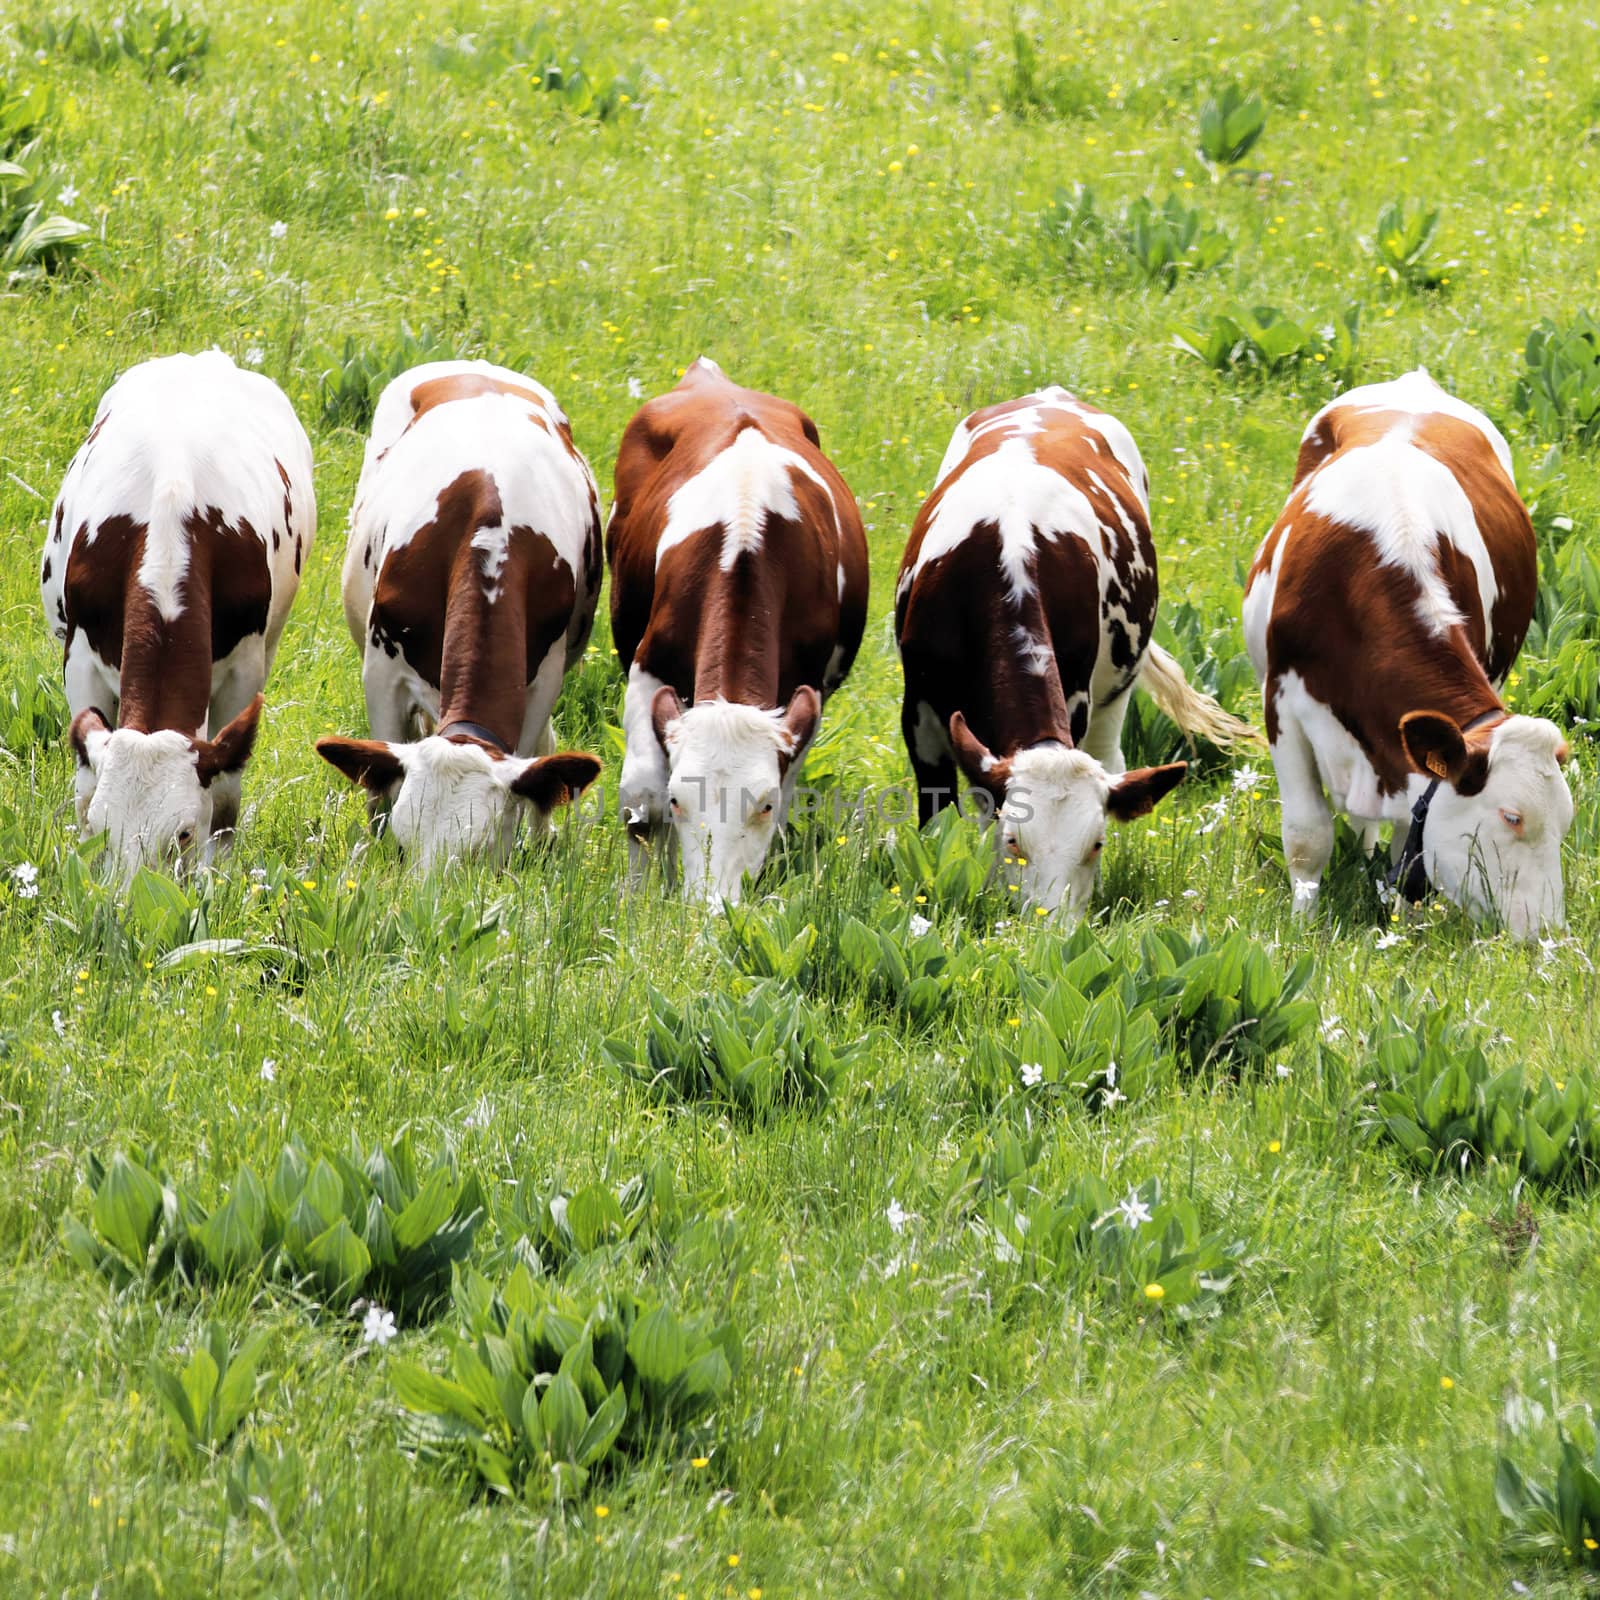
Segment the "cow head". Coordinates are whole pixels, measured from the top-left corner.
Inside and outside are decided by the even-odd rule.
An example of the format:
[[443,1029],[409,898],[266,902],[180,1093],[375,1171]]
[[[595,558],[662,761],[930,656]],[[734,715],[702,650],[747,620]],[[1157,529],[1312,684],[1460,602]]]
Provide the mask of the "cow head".
[[652,722],[668,763],[668,810],[682,855],[684,891],[690,898],[738,903],[744,877],[758,874],[773,839],[783,825],[786,808],[785,781],[815,735],[821,712],[821,698],[813,688],[798,687],[784,710],[766,710],[722,700],[703,702],[685,710],[671,686],[658,690],[652,703]]
[[1107,818],[1123,822],[1146,813],[1184,778],[1186,763],[1139,769],[1114,777],[1088,753],[1059,744],[1036,745],[1004,760],[996,757],[973,735],[960,711],[950,719],[950,738],[957,761],[970,784],[991,794],[998,812],[997,847],[1009,879],[1018,883],[1024,904],[1057,912],[1070,924],[1080,919],[1092,895],[1103,848]]
[[1487,730],[1465,734],[1450,717],[1434,712],[1413,712],[1402,719],[1399,730],[1408,757],[1417,771],[1442,780],[1430,806],[1423,834],[1423,865],[1433,885],[1475,917],[1493,914],[1519,939],[1535,939],[1544,926],[1564,927],[1564,896],[1560,849],[1573,820],[1574,803],[1562,770],[1569,751],[1560,729],[1550,721],[1515,715]]
[[531,758],[504,756],[479,742],[432,736],[409,743],[337,738],[321,738],[314,747],[321,756],[374,796],[391,801],[390,829],[403,851],[425,870],[451,858],[481,854],[502,860],[511,850],[523,806],[531,807],[541,823],[558,807],[577,797],[599,774],[602,765],[594,755],[572,751]]
[[68,734],[78,763],[77,799],[80,824],[85,837],[106,834],[110,853],[126,886],[141,866],[185,863],[210,839],[213,814],[212,785],[223,775],[240,773],[253,748],[263,699],[259,695],[213,739],[194,738],[175,730],[144,732],[130,728],[111,729],[99,711],[89,707],[75,716]]

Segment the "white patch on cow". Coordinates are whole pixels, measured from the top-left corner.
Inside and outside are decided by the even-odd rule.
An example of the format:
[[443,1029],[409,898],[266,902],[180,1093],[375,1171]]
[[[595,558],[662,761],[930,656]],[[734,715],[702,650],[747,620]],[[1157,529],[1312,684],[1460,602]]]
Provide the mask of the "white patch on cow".
[[[712,903],[739,901],[744,877],[758,874],[772,841],[781,830],[804,752],[794,752],[782,710],[765,710],[721,699],[695,704],[666,729],[669,811],[681,854],[685,893]],[[779,759],[782,755],[792,756],[785,774]]]
[[1010,437],[947,485],[923,538],[911,577],[963,544],[980,525],[996,524],[1000,539],[1000,563],[1013,604],[1035,591],[1031,569],[1036,537],[1051,538],[1070,535],[1083,541],[1099,561],[1098,537],[1099,523],[1087,495],[1060,474],[1037,460],[1027,437]]
[[1084,751],[1051,744],[1022,751],[1013,756],[996,842],[1007,881],[1018,883],[1024,903],[1057,912],[1069,924],[1079,920],[1093,893],[1105,831],[1112,780],[1100,763]]
[[949,758],[951,748],[947,729],[930,704],[924,701],[918,703],[916,717],[912,730],[912,744],[918,761],[930,766],[938,764]]
[[773,442],[754,425],[741,430],[732,443],[674,491],[668,503],[667,521],[656,549],[657,567],[667,552],[695,534],[720,525],[724,534],[719,566],[729,571],[740,555],[759,551],[769,518],[797,522],[800,515],[791,472],[801,472],[824,491],[832,508],[832,494],[820,473],[799,454]]
[[1450,469],[1434,456],[1412,445],[1412,423],[1404,422],[1370,445],[1341,451],[1321,464],[1303,486],[1304,504],[1309,511],[1370,535],[1379,561],[1405,570],[1419,587],[1418,614],[1430,631],[1441,635],[1464,621],[1440,572],[1438,540],[1444,537],[1473,564],[1485,618],[1490,616],[1499,593],[1492,562],[1467,495]]
[[[1536,938],[1546,928],[1566,925],[1560,846],[1571,826],[1574,810],[1572,794],[1556,757],[1564,739],[1559,727],[1545,720],[1516,715],[1491,730],[1487,782],[1477,795],[1461,796],[1445,783],[1436,792],[1423,834],[1423,858],[1431,883],[1474,916],[1495,915],[1515,938]],[[1416,774],[1411,789],[1419,792],[1427,780]]]
[[[665,852],[674,839],[668,816],[668,770],[666,756],[654,732],[652,710],[655,695],[666,683],[634,662],[630,666],[623,704],[622,721],[626,748],[618,785],[619,811],[629,835],[630,867],[635,878],[643,871],[646,848],[659,847]],[[663,864],[670,873],[670,858]]]
[[843,563],[839,561],[836,566],[837,598],[842,601],[846,585],[846,575]]
[[187,735],[170,729],[149,733],[119,728],[109,733],[94,731],[86,741],[89,771],[93,781],[81,811],[85,836],[106,835],[110,854],[126,887],[141,866],[156,864],[174,852],[185,855],[210,835],[213,795],[198,779],[196,747]]
[[1045,676],[1055,664],[1055,652],[1051,644],[1040,639],[1024,624],[1013,624],[1012,634],[1018,660],[1025,670],[1038,676]]
[[1515,482],[1510,448],[1502,433],[1487,416],[1442,388],[1424,368],[1418,368],[1395,379],[1382,383],[1357,387],[1337,397],[1314,416],[1302,435],[1302,442],[1311,442],[1319,435],[1322,425],[1335,411],[1347,408],[1362,411],[1397,411],[1420,417],[1432,413],[1441,413],[1468,423],[1480,431],[1494,450],[1508,478]]

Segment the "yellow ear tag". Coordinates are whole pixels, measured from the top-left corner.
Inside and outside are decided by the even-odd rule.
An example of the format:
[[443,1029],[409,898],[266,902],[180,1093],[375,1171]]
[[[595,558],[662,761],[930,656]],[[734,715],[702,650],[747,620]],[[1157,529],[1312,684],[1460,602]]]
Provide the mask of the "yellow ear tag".
[[1430,753],[1425,760],[1425,767],[1438,778],[1444,779],[1448,777],[1448,769],[1442,757],[1436,753]]

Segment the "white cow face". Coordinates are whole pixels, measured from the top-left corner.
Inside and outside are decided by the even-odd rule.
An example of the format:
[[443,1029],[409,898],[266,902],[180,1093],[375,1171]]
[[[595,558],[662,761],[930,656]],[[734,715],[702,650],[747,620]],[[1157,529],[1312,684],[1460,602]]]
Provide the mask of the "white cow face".
[[431,736],[411,743],[391,744],[383,741],[325,738],[315,744],[319,754],[373,795],[391,801],[390,829],[405,854],[425,871],[448,860],[477,854],[502,861],[511,849],[524,807],[531,808],[542,827],[552,811],[578,796],[599,774],[602,764],[592,755],[572,751],[528,759],[502,756],[481,743]]
[[1467,737],[1449,716],[1421,711],[1402,718],[1400,731],[1408,756],[1418,771],[1443,779],[1431,804],[1423,835],[1423,864],[1431,881],[1441,892],[1475,916],[1495,915],[1517,939],[1536,939],[1543,928],[1565,926],[1561,844],[1572,823],[1575,806],[1562,770],[1569,751],[1559,727],[1546,720],[1514,715],[1481,736]]
[[735,904],[741,897],[743,878],[758,874],[771,844],[785,822],[787,780],[815,734],[821,711],[820,696],[810,687],[797,688],[785,711],[766,710],[719,700],[697,704],[686,711],[672,687],[659,689],[652,704],[652,723],[668,762],[668,811],[681,853],[684,891],[688,898]]
[[111,858],[125,888],[142,866],[179,865],[189,862],[210,837],[213,814],[212,784],[221,776],[240,772],[253,748],[262,701],[259,696],[213,739],[196,739],[172,729],[146,733],[130,728],[111,729],[97,709],[84,709],[73,721],[69,735],[78,763],[77,795],[80,824],[85,838],[106,834]]
[[1092,896],[1103,849],[1107,818],[1123,822],[1146,813],[1185,776],[1186,763],[1140,769],[1114,777],[1088,753],[1060,745],[1040,745],[999,760],[973,735],[959,711],[950,718],[951,742],[958,762],[970,783],[993,794],[998,804],[997,849],[1008,880],[1018,882],[1023,904],[1052,911],[1069,927],[1081,918]]

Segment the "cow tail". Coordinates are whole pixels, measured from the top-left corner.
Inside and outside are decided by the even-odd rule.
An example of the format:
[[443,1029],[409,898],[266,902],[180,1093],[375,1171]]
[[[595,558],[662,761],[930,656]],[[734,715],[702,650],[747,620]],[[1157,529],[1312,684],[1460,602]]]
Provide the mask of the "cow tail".
[[1190,685],[1180,665],[1168,652],[1152,641],[1140,669],[1139,682],[1160,710],[1174,722],[1186,736],[1204,738],[1214,744],[1225,748],[1240,744],[1265,745],[1262,736],[1253,726],[1225,710],[1215,699]]

